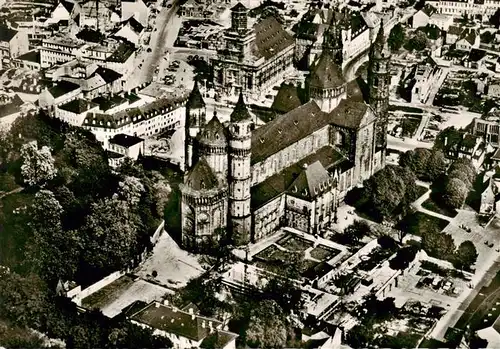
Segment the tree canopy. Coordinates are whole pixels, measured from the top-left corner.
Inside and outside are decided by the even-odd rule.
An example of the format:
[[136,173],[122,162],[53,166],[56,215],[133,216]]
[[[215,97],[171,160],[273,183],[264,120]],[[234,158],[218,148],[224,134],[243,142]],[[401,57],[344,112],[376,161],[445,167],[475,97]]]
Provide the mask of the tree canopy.
[[477,251],[474,245],[471,241],[467,240],[461,243],[458,248],[454,255],[453,262],[454,266],[458,269],[470,269],[476,262],[478,255]]
[[388,44],[390,48],[392,51],[396,51],[400,50],[403,45],[405,41],[405,32],[404,28],[401,23],[397,23],[391,30],[388,39]]
[[287,328],[285,318],[283,312],[277,303],[272,300],[266,300],[258,304],[260,305],[251,312],[249,326],[246,334],[247,336],[247,340],[251,346],[254,346],[260,348],[282,348],[285,346],[287,338]]
[[57,171],[54,165],[54,159],[48,146],[43,146],[39,149],[36,142],[30,142],[21,146],[21,157],[22,161],[21,172],[25,183],[29,186],[44,186],[49,181],[55,177]]
[[449,178],[446,183],[444,190],[444,194],[443,199],[446,204],[451,208],[458,209],[462,207],[467,197],[468,192],[468,188],[466,184],[462,180],[458,178]]
[[443,233],[438,231],[433,231],[431,230],[424,233],[422,237],[422,248],[431,256],[439,259],[450,260],[453,258],[455,250],[455,244],[453,239],[451,235],[447,233]]

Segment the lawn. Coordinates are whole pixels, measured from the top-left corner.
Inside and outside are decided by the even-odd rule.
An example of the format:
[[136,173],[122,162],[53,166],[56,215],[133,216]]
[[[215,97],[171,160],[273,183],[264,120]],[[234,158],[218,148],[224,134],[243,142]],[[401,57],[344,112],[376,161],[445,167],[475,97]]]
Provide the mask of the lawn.
[[24,207],[28,207],[31,203],[34,196],[22,192],[6,196],[0,200],[0,264],[6,266],[14,268],[19,267],[25,258],[24,254],[27,242],[31,237],[30,231],[27,226],[28,218],[25,213],[17,213],[19,208]]
[[110,303],[118,297],[118,292],[127,288],[133,283],[133,279],[129,276],[125,275],[116,280],[103,288],[87,297],[82,300],[82,307],[89,309],[98,309]]
[[441,205],[437,201],[433,199],[432,194],[431,194],[430,198],[425,201],[422,205],[425,209],[444,215],[452,218],[456,216],[457,212],[453,209],[448,208]]
[[424,232],[428,231],[437,227],[440,232],[450,223],[448,221],[435,217],[426,214],[421,212],[415,212],[405,216],[398,224],[396,228],[410,234],[421,236]]
[[328,249],[319,246],[315,248],[310,252],[311,257],[320,261],[328,260],[339,253],[339,251]]
[[303,239],[301,239],[295,236],[286,236],[276,243],[278,244],[284,248],[290,251],[299,252],[303,252],[307,249],[313,245],[309,242]]
[[421,119],[417,118],[412,115],[405,115],[405,118],[403,119],[401,123],[402,131],[402,136],[405,137],[411,137],[415,136],[415,134],[420,124],[421,120]]

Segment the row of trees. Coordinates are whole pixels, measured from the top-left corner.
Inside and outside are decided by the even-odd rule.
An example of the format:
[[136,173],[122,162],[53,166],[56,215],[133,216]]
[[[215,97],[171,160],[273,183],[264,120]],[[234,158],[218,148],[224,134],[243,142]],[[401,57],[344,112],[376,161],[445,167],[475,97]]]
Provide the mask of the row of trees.
[[445,157],[442,151],[437,149],[430,150],[423,148],[416,148],[415,150],[411,150],[404,153],[400,156],[399,165],[409,169],[416,175],[418,179],[431,182],[435,180],[445,172],[447,166]]

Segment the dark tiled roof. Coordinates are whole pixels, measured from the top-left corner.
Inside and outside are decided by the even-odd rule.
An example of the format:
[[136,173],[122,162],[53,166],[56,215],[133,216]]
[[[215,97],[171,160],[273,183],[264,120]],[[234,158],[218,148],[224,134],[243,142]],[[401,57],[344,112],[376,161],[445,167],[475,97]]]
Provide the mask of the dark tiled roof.
[[278,54],[295,43],[294,38],[289,33],[284,30],[282,26],[274,17],[270,16],[257,23],[254,28],[256,37],[255,41],[254,54],[258,59],[262,57],[267,60]]
[[455,26],[450,26],[447,33],[451,35],[455,35],[458,36],[462,33],[463,29],[461,27]]
[[40,55],[39,51],[35,50],[34,50],[26,53],[17,57],[17,59],[31,62],[40,63]]
[[292,84],[283,83],[280,88],[273,102],[271,109],[280,114],[286,113],[302,105],[302,103],[299,97],[298,88]]
[[221,331],[217,331],[204,339],[200,345],[200,348],[213,348],[217,349],[219,348],[223,348],[232,340],[238,337],[238,335],[230,332]]
[[429,18],[433,14],[437,12],[437,9],[434,7],[428,4],[426,4],[422,9],[421,11],[427,15]]
[[298,39],[302,39],[316,41],[318,36],[318,32],[320,27],[320,24],[304,21],[302,21],[297,24],[295,31]]
[[196,341],[204,340],[210,333],[209,323],[212,322],[213,329],[220,326],[220,322],[214,319],[205,318],[195,315],[194,317],[188,313],[178,310],[174,310],[173,308],[156,303],[153,303],[131,317],[132,319],[143,323],[160,330]]
[[477,62],[482,59],[486,56],[486,51],[478,49],[471,49],[470,54],[469,52],[468,60],[472,62]]
[[48,90],[53,97],[57,98],[65,94],[75,90],[79,88],[80,86],[74,83],[68,81],[62,80]]
[[[328,114],[321,111],[316,102],[311,101],[293,110],[286,114],[282,115],[265,125],[255,130],[252,134],[252,164],[258,163],[273,154],[287,147],[327,125],[331,124],[346,128],[355,129],[359,128],[365,114],[370,111],[366,104],[355,99],[341,101],[338,107]],[[373,112],[371,116],[373,119]]]
[[304,164],[310,164],[319,161],[325,169],[330,170],[349,161],[331,146],[325,146],[298,162],[251,188],[251,204],[252,208],[258,208],[267,202],[275,198],[285,192],[291,186],[294,181],[300,174],[303,169]]
[[199,134],[198,139],[199,143],[205,145],[223,147],[227,146],[227,140],[225,128],[216,115],[215,115],[207,124],[204,128]]
[[144,26],[139,22],[132,16],[127,20],[123,22],[123,25],[127,25],[128,23],[132,29],[132,30],[138,34],[142,32],[144,30]]
[[97,106],[97,104],[86,100],[80,99],[76,99],[57,107],[60,109],[71,112],[77,114],[81,114]]
[[213,172],[211,168],[203,156],[195,165],[192,170],[188,174],[185,182],[187,186],[196,191],[203,190],[208,190],[217,188],[219,186],[219,182],[217,178]]
[[75,4],[71,2],[62,0],[60,2],[69,13],[71,13],[73,10]]
[[239,99],[238,100],[235,107],[232,112],[230,116],[231,123],[232,122],[238,122],[252,119],[252,118],[244,101],[242,92],[240,91]]
[[116,71],[103,67],[99,66],[92,75],[91,77],[97,74],[102,77],[102,78],[107,84],[112,83],[118,80],[122,77],[122,74],[116,72]]
[[246,7],[240,2],[239,1],[236,5],[231,8],[231,11],[238,12],[244,12],[248,10],[247,7]]
[[500,147],[498,148],[497,148],[495,152],[491,157],[491,159],[496,160],[500,160]]
[[135,46],[129,43],[122,43],[113,53],[110,57],[106,58],[108,62],[117,62],[122,63],[126,62],[129,57],[135,52]]
[[328,191],[333,184],[333,180],[328,173],[319,160],[312,164],[308,165],[295,180],[288,189],[288,193],[294,196],[307,200],[314,200],[319,195],[326,191]]
[[205,103],[199,89],[197,80],[195,80],[195,83],[193,89],[188,97],[187,106],[193,109],[203,108],[205,107]]
[[311,87],[319,88],[323,88],[327,89],[340,87],[346,82],[343,76],[342,69],[336,64],[332,53],[328,50],[324,50],[319,59],[317,63],[313,66],[311,74],[310,83]]
[[123,134],[117,134],[109,140],[109,142],[120,146],[128,148],[144,141],[142,138],[134,136]]
[[0,25],[0,42],[10,42],[14,36],[18,33],[16,30],[13,30],[4,25]]
[[114,107],[128,102],[128,100],[117,95],[113,95],[108,97],[100,96],[95,98],[91,101],[99,105],[99,109],[103,111],[106,111]]
[[16,94],[13,98],[8,104],[0,105],[0,118],[17,113],[20,111],[20,106],[24,104],[23,100]]

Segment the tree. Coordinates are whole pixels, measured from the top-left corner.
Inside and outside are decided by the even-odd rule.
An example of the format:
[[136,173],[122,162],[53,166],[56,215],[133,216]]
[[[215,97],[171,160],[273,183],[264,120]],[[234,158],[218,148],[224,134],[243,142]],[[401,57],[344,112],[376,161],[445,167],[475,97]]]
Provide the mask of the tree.
[[354,222],[345,228],[343,234],[349,237],[356,243],[360,241],[364,236],[367,236],[371,234],[371,229],[369,225],[366,221],[362,220],[355,220]]
[[44,146],[40,149],[38,149],[37,142],[30,142],[22,146],[21,151],[21,160],[22,158],[21,172],[24,182],[30,186],[38,186],[42,187],[50,180],[56,176],[57,171],[54,165],[54,158],[52,157],[50,149],[46,146]]
[[26,251],[28,261],[35,271],[48,283],[53,286],[59,279],[66,280],[72,280],[75,273],[78,267],[81,248],[81,240],[78,231],[63,231],[61,218],[63,210],[52,191],[42,190],[35,195],[33,203],[30,208],[31,219],[30,226],[33,231],[33,237]]
[[431,182],[435,181],[438,177],[444,173],[446,169],[446,160],[443,152],[437,149],[433,149],[430,154],[427,160],[426,168],[424,177]]
[[353,348],[365,348],[369,346],[373,342],[375,334],[371,325],[367,325],[359,324],[361,325],[356,325],[347,333],[346,338],[346,342]]
[[415,258],[417,251],[417,249],[413,246],[409,246],[401,249],[397,252],[396,256],[389,261],[389,265],[391,269],[396,270],[403,270],[407,269],[410,264]]
[[131,176],[125,176],[124,180],[119,182],[118,195],[121,199],[125,200],[128,203],[129,207],[135,207],[139,203],[141,199],[141,195],[143,194],[145,190],[144,186],[139,178]]
[[156,203],[156,212],[159,217],[163,217],[165,208],[170,197],[172,190],[170,186],[164,177],[160,175],[161,177],[156,179],[154,186],[154,195]]
[[126,202],[115,199],[102,199],[91,205],[91,211],[82,230],[85,246],[82,257],[89,267],[102,271],[108,272],[125,268],[132,258],[136,243],[137,230],[134,222],[131,218]]
[[410,51],[421,51],[425,49],[427,47],[428,41],[427,37],[425,33],[421,31],[416,31],[414,36],[409,40],[405,46],[406,49]]
[[423,233],[422,240],[422,247],[430,256],[441,259],[448,260],[452,259],[454,254],[455,248],[454,240],[450,234],[430,230]]
[[450,178],[447,182],[444,189],[443,197],[445,204],[452,208],[457,209],[462,207],[467,197],[468,191],[467,185],[461,180],[457,178]]
[[30,274],[24,277],[12,272],[4,272],[0,274],[0,314],[13,323],[19,326],[27,326],[36,329],[40,329],[43,323],[43,319],[46,313],[46,305],[48,301],[47,294],[47,289],[45,284],[39,277],[34,274]]
[[276,302],[272,300],[265,300],[258,305],[251,313],[249,326],[246,333],[247,339],[250,343],[255,344],[260,348],[282,348],[285,346],[287,337],[287,328],[284,315],[282,310]]
[[486,31],[480,34],[480,42],[488,44],[493,42],[495,37],[493,33],[489,31]]
[[451,178],[455,177],[456,178],[460,178],[467,186],[470,189],[474,183],[477,175],[476,170],[470,159],[464,158],[459,158],[452,163],[448,171],[448,176]]
[[471,266],[476,263],[478,255],[477,251],[474,245],[471,241],[467,240],[461,243],[458,248],[454,255],[453,263],[456,268],[461,269],[470,269]]
[[433,149],[442,150],[444,154],[447,154],[449,149],[453,146],[460,143],[463,138],[463,134],[464,133],[452,126],[439,132],[439,133],[436,137],[433,147]]
[[428,162],[431,155],[431,151],[427,149],[423,148],[417,148],[414,150],[410,150],[401,155],[399,161],[399,165],[403,167],[407,168],[414,172],[417,176],[417,177],[421,178],[425,175],[427,167]]
[[397,23],[392,29],[387,40],[388,40],[388,44],[390,48],[392,51],[396,51],[400,50],[403,45],[405,41],[405,32],[404,27],[400,24],[402,23]]

